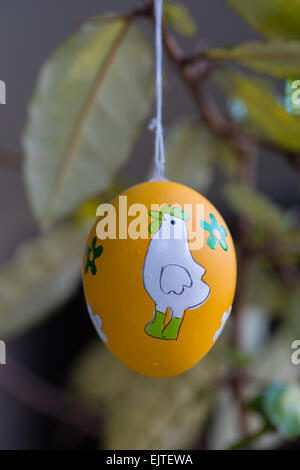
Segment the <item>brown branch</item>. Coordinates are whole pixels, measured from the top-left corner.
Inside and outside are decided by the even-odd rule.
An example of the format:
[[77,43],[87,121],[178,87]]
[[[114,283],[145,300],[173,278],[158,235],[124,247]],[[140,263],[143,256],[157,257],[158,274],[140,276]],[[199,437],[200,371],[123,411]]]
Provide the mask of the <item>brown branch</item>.
[[[202,86],[202,82],[207,76],[207,59],[202,55],[198,56],[197,64],[199,65],[199,60],[202,65],[202,73],[195,73],[192,60],[186,60],[182,49],[176,39],[163,24],[162,31],[164,48],[169,58],[175,66],[180,76],[187,88],[199,110],[201,117],[214,134],[220,137],[228,140],[231,145],[237,150],[239,154],[243,153],[245,147],[253,146],[253,136],[241,133],[241,130],[236,123],[228,119],[221,113],[216,104],[208,94],[204,93]],[[154,23],[153,0],[147,1],[147,9],[145,15],[149,17],[149,6],[151,6],[150,10],[151,14],[150,18]]]
[[[237,123],[222,114],[211,97],[203,92],[201,85],[210,75],[214,70],[222,65],[221,61],[208,58],[205,52],[199,52],[190,56],[185,55],[175,38],[163,24],[163,40],[165,49],[170,59],[174,64],[179,74],[187,87],[197,106],[206,125],[218,136],[225,139],[240,153],[244,146],[252,145],[252,142],[256,142],[257,146],[279,153],[286,158],[287,162],[298,172],[300,172],[300,156],[299,152],[289,150],[269,140],[255,134],[251,133]],[[0,149],[0,166],[20,171],[22,159],[21,153],[12,151],[5,149]],[[130,12],[126,17],[130,22],[139,18],[149,18],[154,22],[153,0],[145,0],[145,6],[141,8],[137,8]],[[121,15],[116,15],[116,18],[125,18]],[[99,19],[93,20],[89,19],[88,22],[95,21],[99,21]],[[112,21],[110,16],[106,21]]]
[[[238,256],[238,272],[236,293],[232,313],[233,322],[232,327],[232,333],[231,342],[233,347],[238,350],[244,348],[241,343],[242,329],[242,309],[245,303],[246,299],[249,273],[251,265],[251,259],[247,254],[247,248],[249,244],[248,236],[251,226],[247,218],[243,216],[238,216],[238,236],[236,241],[236,245]],[[256,178],[256,169],[257,157],[255,144],[248,146],[239,149],[242,153],[242,157],[240,163],[240,168],[239,181],[249,186],[254,186]],[[240,419],[240,425],[242,436],[246,437],[248,433],[248,422],[243,393],[244,387],[243,372],[243,368],[235,366],[236,372],[236,379],[232,385],[232,391],[237,403]]]
[[29,407],[58,421],[72,426],[87,435],[98,437],[100,424],[102,417],[98,410],[80,402],[77,398],[48,383],[40,378],[10,357],[7,357],[7,365],[1,366],[0,379],[0,388],[16,398]]
[[[205,52],[201,52],[191,56],[185,56],[175,37],[169,31],[163,24],[163,41],[165,50],[169,58],[174,64],[179,74],[191,95],[200,112],[202,118],[206,124],[218,137],[226,139],[237,151],[240,156],[244,153],[244,147],[253,146],[253,142],[258,146],[281,154],[297,172],[300,172],[300,156],[299,152],[293,151],[289,151],[285,148],[269,140],[250,132],[240,125],[222,114],[215,103],[209,95],[204,93],[201,85],[210,75],[214,69],[221,66],[222,62],[212,60],[206,56]],[[148,17],[154,24],[154,5],[153,0],[145,0],[145,7],[134,12],[134,17]]]

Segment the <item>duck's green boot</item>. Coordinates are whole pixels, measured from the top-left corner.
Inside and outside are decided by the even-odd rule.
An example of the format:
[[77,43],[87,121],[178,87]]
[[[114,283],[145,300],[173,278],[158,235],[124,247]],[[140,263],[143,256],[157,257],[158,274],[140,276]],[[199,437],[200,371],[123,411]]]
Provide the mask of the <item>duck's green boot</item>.
[[176,317],[172,317],[169,323],[165,328],[163,331],[163,338],[166,339],[171,340],[175,340],[177,339],[182,320],[181,318]]
[[145,330],[148,335],[153,337],[160,338],[162,339],[163,337],[162,333],[165,316],[166,314],[162,312],[155,310],[155,312],[154,317],[152,321],[146,325]]

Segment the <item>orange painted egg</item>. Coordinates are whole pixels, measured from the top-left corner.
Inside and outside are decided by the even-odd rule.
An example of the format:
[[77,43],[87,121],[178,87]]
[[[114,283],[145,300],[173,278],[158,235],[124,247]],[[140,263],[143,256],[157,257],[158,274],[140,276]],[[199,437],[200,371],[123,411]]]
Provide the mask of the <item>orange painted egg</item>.
[[165,181],[154,181],[140,184],[128,189],[110,203],[99,206],[97,212],[98,218],[88,238],[83,265],[83,281],[85,296],[90,317],[100,337],[111,352],[128,367],[141,374],[151,377],[166,377],[180,374],[195,365],[211,348],[221,333],[231,311],[236,285],[236,258],[234,245],[228,228],[222,217],[213,205],[199,193],[181,184]]

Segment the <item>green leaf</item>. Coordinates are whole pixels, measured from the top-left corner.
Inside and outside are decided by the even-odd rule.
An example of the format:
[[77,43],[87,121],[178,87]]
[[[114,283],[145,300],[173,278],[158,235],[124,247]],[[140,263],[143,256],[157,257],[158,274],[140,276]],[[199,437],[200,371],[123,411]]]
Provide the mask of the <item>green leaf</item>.
[[211,183],[213,175],[211,154],[216,155],[216,146],[211,135],[205,129],[194,123],[188,122],[181,122],[171,128],[167,135],[166,144],[166,173],[170,180],[177,181],[183,184],[188,185],[200,191],[205,191]]
[[136,25],[124,19],[107,19],[103,21],[99,18],[85,25],[76,33],[62,44],[58,49],[46,62],[41,71],[30,108],[29,117],[23,142],[26,154],[24,171],[30,201],[36,216],[43,225],[48,225],[56,219],[68,215],[89,197],[102,192],[110,186],[115,174],[128,158],[151,104],[153,92],[152,49],[142,30]]
[[169,179],[175,181],[188,185],[200,191],[205,191],[211,183],[213,176],[213,167],[218,161],[231,174],[236,170],[238,160],[233,150],[224,142],[218,139],[213,135],[203,126],[194,122],[188,121],[182,121],[172,127],[167,134],[166,145],[166,173]]
[[149,224],[148,229],[149,233],[152,235],[156,233],[157,233],[160,228],[161,224],[161,221],[159,220],[155,220]]
[[286,39],[300,39],[300,30],[299,26],[300,22],[300,5],[299,0],[226,0],[226,3],[242,16],[245,21],[262,34],[268,37]]
[[255,399],[252,405],[253,409],[258,412],[279,431],[280,434],[289,439],[295,438],[300,435],[300,386],[297,384],[274,383],[267,388],[262,394]]
[[79,282],[83,253],[83,248],[91,223],[91,219],[85,219],[84,223],[75,223],[71,222],[65,223],[46,235],[38,237],[25,243],[19,249],[12,261],[0,268],[0,335],[2,339],[20,333],[41,321],[71,296]]
[[191,37],[195,36],[197,32],[197,25],[186,6],[182,3],[170,1],[165,1],[164,6],[164,19],[167,25],[172,28],[178,33],[184,36]]
[[141,376],[123,366],[112,354],[97,343],[86,351],[82,357],[74,366],[71,378],[71,385],[81,396],[106,410],[106,427],[104,431],[106,449],[181,449],[189,447],[204,425],[212,404],[214,390],[209,387],[219,371],[219,361],[215,354],[211,353],[196,366],[187,372],[176,377],[156,380]]
[[269,83],[257,79],[246,77],[245,75],[232,71],[225,71],[217,76],[217,80],[229,98],[229,110],[233,118],[241,121],[258,134],[265,138],[274,142],[278,145],[292,151],[300,151],[300,119],[296,116],[287,113],[277,94],[272,89]]
[[277,205],[264,195],[241,183],[231,183],[226,185],[224,191],[225,196],[228,202],[234,211],[246,217],[257,226],[262,228],[272,233],[282,232],[288,229],[291,223],[287,215]]
[[256,41],[244,43],[234,47],[210,49],[207,54],[209,58],[218,59],[233,60],[244,66],[260,72],[266,73],[277,78],[285,78],[289,76],[300,76],[300,42],[292,41],[286,42],[278,40],[263,42]]

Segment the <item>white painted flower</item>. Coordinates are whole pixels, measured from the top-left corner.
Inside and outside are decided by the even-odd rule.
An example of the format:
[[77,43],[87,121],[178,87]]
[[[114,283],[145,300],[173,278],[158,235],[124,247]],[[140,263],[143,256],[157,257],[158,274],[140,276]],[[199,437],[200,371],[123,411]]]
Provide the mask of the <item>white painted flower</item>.
[[94,315],[90,306],[91,305],[87,305],[88,310],[90,318],[99,336],[102,340],[103,342],[107,342],[108,340],[106,336],[102,330],[102,323],[101,319],[99,315]]
[[227,313],[226,311],[225,311],[222,317],[221,321],[221,325],[219,329],[218,329],[214,335],[213,340],[214,341],[216,341],[219,337],[222,332],[225,325],[231,313],[232,307],[231,305]]

